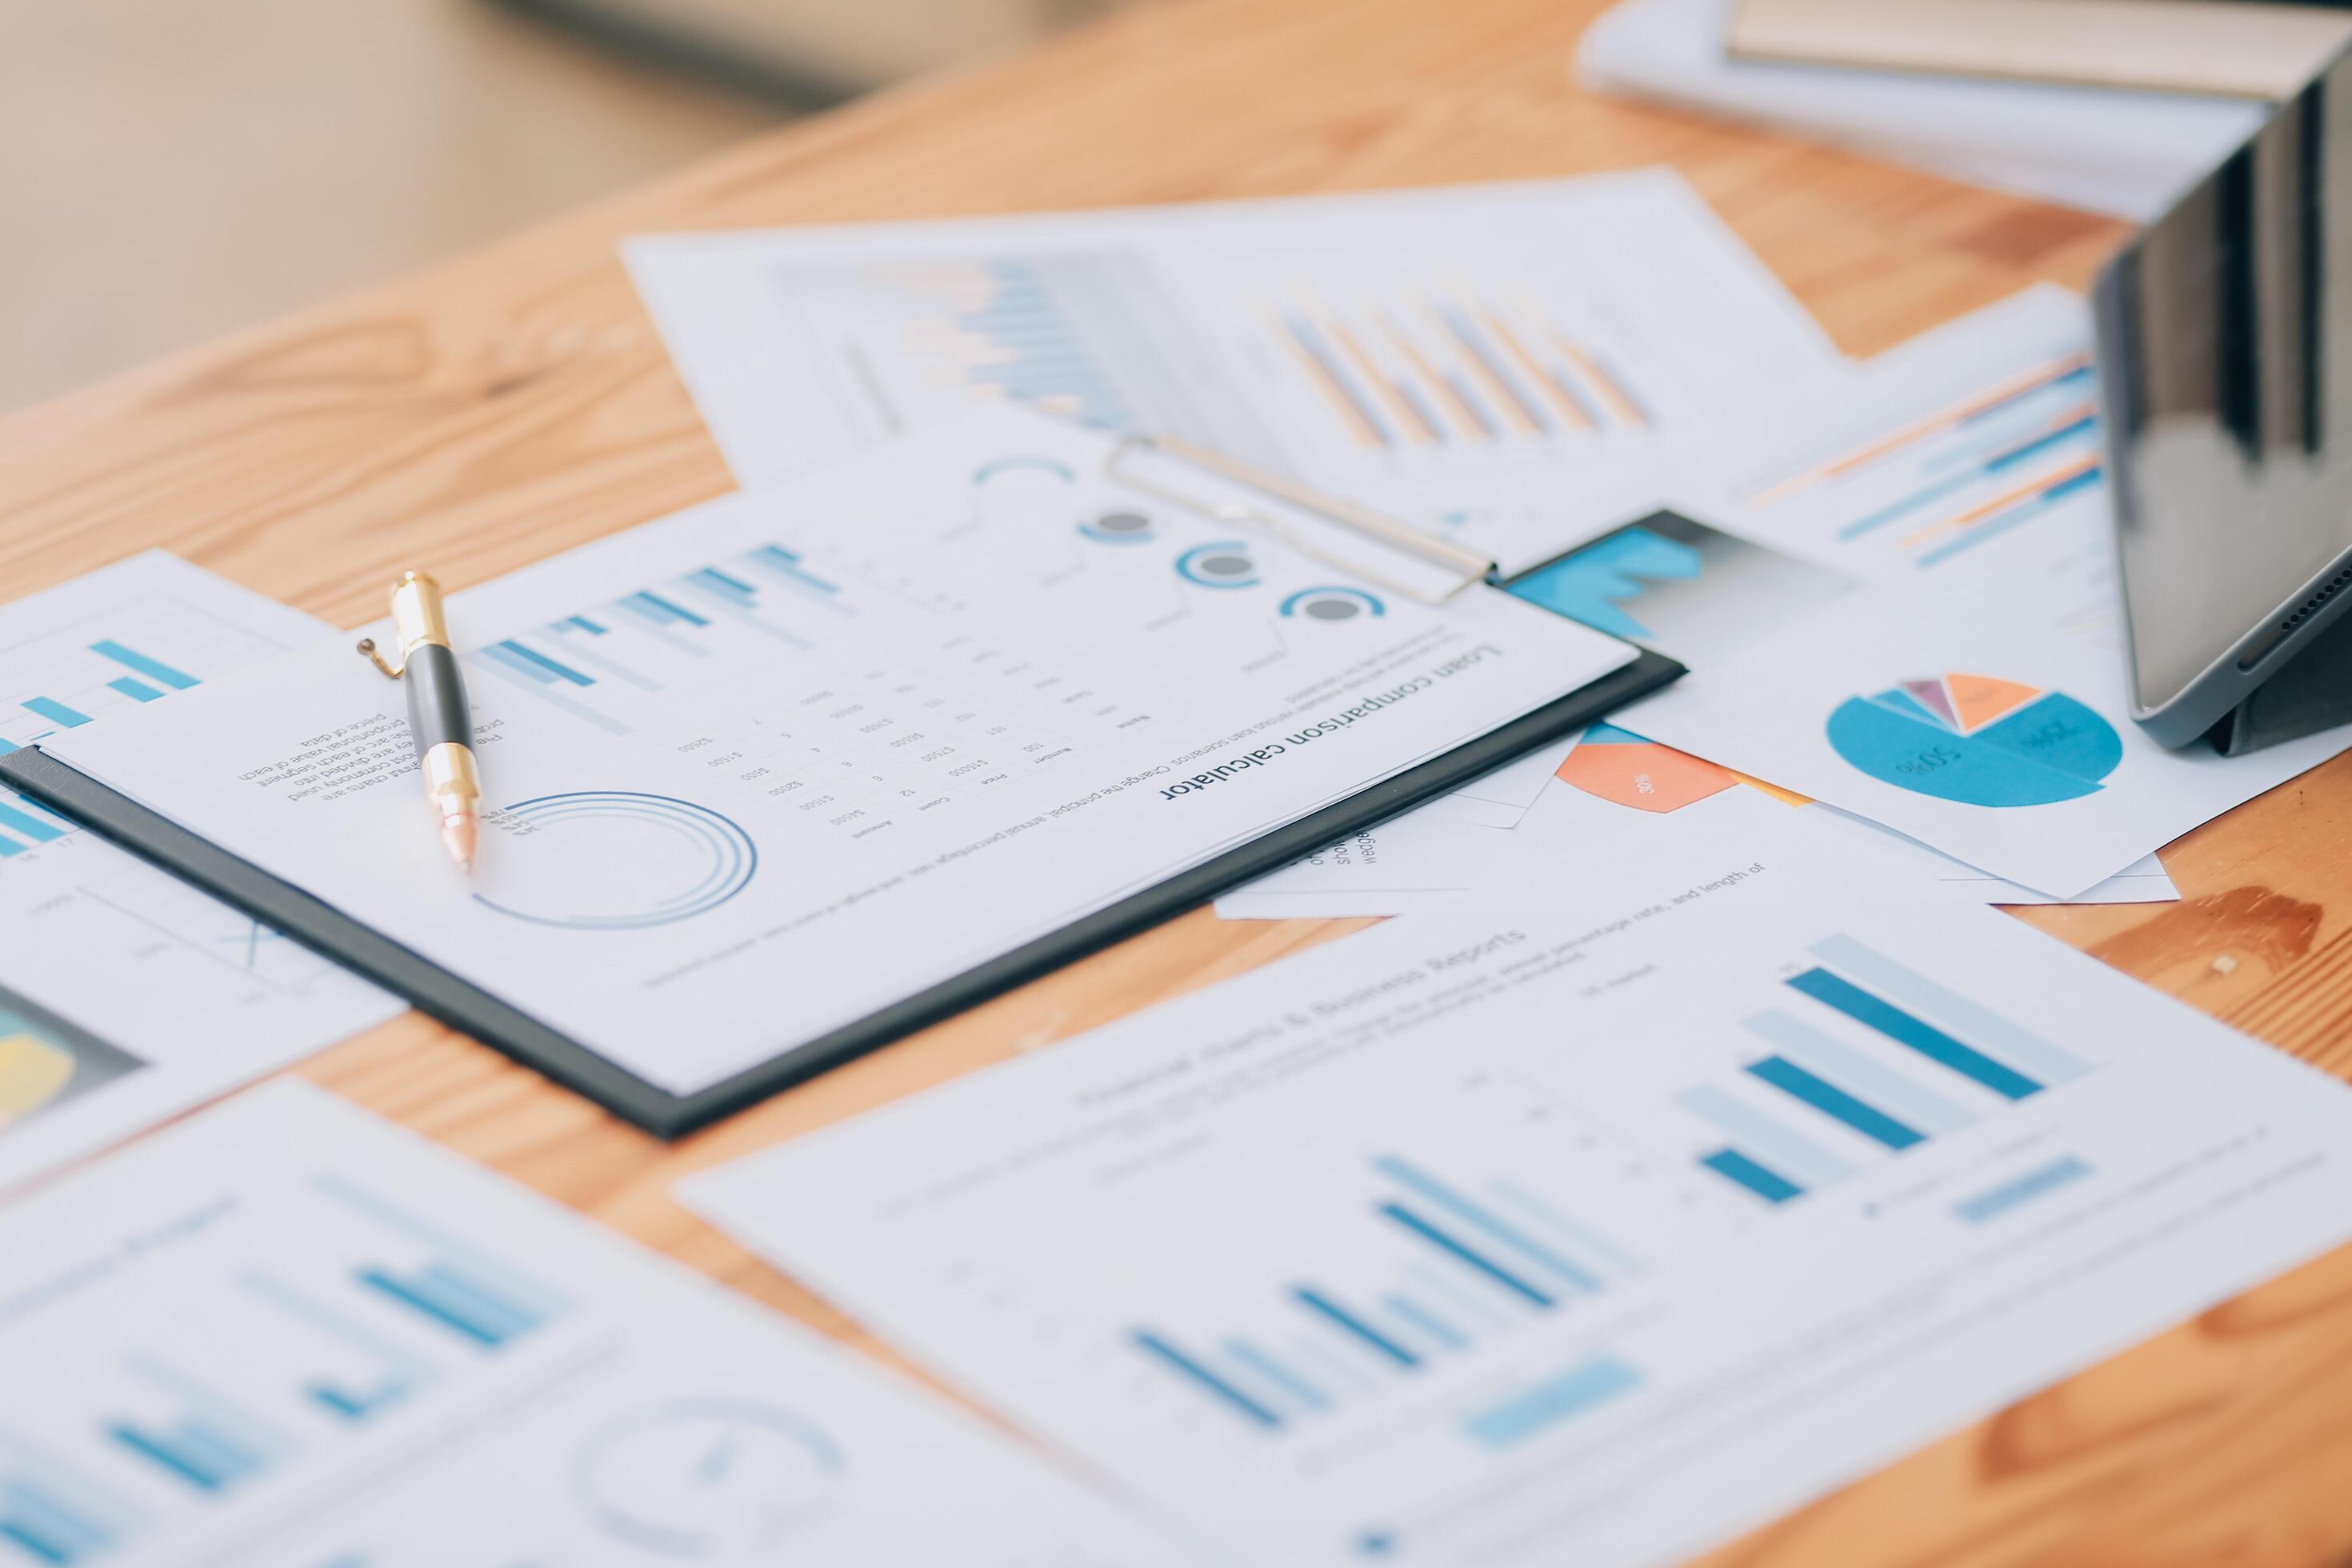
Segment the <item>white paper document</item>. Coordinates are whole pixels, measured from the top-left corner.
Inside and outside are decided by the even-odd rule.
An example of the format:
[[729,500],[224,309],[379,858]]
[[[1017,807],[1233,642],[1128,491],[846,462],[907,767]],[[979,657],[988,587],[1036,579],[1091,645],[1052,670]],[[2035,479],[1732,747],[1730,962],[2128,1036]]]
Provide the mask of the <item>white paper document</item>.
[[469,880],[436,855],[398,689],[344,646],[52,742],[66,760],[326,900],[658,1085],[687,1093],[964,972],[1572,691],[1633,656],[1629,647],[1484,588],[1434,608],[1363,584],[1251,530],[1204,517],[1104,477],[1112,440],[1032,413],[1000,411],[617,535],[452,597],[451,616],[472,695],[487,797],[483,851]]
[[2158,748],[2130,721],[2117,589],[2084,309],[2063,292],[2039,289],[1939,330],[1868,366],[1847,405],[1805,448],[1727,457],[1728,484],[1688,483],[1675,504],[1514,579],[1509,591],[1605,631],[1657,647],[1694,666],[1691,677],[1623,714],[1628,730],[1863,816],[1986,874],[2060,900],[2075,897],[2192,827],[2335,754],[2352,736],[2341,731],[2234,759]]
[[[242,914],[160,872],[17,794],[0,786],[0,1190],[397,1014],[402,1005]],[[0,753],[69,732],[93,732],[131,710],[184,701],[191,692],[319,638],[332,628],[162,552],[148,553],[0,607]]]
[[1,1215],[0,1563],[187,1568],[487,1568],[527,1563],[604,1568],[677,1563],[892,1568],[932,1561],[990,1568],[1164,1568],[1200,1561],[1008,1441],[799,1328],[309,1087],[286,1082],[257,1090]]
[[[1356,834],[1217,899],[1215,910],[1224,919],[1336,918],[1407,914],[1444,907],[1464,897],[1502,889],[1537,874],[1571,880],[1596,856],[1607,860],[1628,843],[1687,829],[1683,812],[1799,810],[1861,840],[1905,870],[1991,904],[2043,904],[2056,900],[1981,872],[1858,817],[1784,792],[1769,792],[1754,782],[1609,723],[1588,728],[1555,763],[1540,797],[1514,825],[1502,831],[1433,805]],[[2179,891],[2153,855],[2066,902],[2129,903],[2174,900]]]
[[1654,500],[1661,459],[1795,423],[1842,384],[1846,364],[1806,313],[1677,175],[1651,171],[1578,180],[1076,214],[635,239],[625,252],[633,275],[734,473],[748,485],[988,402],[1019,401],[1100,427],[1186,438],[1440,529],[1509,564],[1541,558]]
[[1998,913],[1895,879],[1785,811],[1658,839],[1585,878],[1525,885],[1517,907],[1465,909],[1389,923],[696,1179],[687,1200],[1041,1436],[1098,1464],[1252,1563],[1619,1565],[1675,1562],[2164,1328],[2352,1236],[2352,1092]]
[[1958,180],[2142,221],[2155,217],[2256,131],[2270,106],[2243,99],[1732,58],[1724,47],[1736,0],[1625,0],[1594,21],[1580,41],[1575,68],[1584,84],[1812,135],[1870,155],[1899,160]]

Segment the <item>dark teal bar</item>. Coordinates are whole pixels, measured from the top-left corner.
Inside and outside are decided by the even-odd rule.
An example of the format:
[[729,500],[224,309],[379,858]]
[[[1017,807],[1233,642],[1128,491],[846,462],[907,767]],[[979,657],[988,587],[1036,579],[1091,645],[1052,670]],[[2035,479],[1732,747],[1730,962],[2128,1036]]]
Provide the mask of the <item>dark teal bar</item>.
[[517,641],[509,639],[500,642],[497,646],[542,668],[560,679],[577,686],[585,687],[595,684],[593,679]]
[[1280,1416],[1159,1334],[1144,1329],[1132,1331],[1131,1340],[1138,1347],[1195,1384],[1212,1394],[1256,1426],[1270,1428],[1281,1426]]
[[1404,1368],[1419,1367],[1422,1358],[1314,1288],[1301,1287],[1292,1290],[1294,1300],[1331,1324],[1350,1334],[1389,1360]]
[[1554,1305],[1554,1298],[1420,1215],[1398,1204],[1382,1204],[1377,1212],[1454,1260],[1536,1306],[1545,1309]]
[[1702,1164],[1773,1204],[1784,1203],[1802,1194],[1803,1188],[1734,1149],[1727,1147],[1701,1158]]
[[2041,1091],[2042,1084],[1955,1039],[1936,1027],[1824,969],[1814,968],[1789,979],[1787,984],[1796,990],[1942,1065],[2015,1101]]
[[1753,1076],[1892,1149],[1904,1150],[1924,1141],[1926,1135],[1781,1057],[1774,1056],[1748,1065],[1746,1070]]

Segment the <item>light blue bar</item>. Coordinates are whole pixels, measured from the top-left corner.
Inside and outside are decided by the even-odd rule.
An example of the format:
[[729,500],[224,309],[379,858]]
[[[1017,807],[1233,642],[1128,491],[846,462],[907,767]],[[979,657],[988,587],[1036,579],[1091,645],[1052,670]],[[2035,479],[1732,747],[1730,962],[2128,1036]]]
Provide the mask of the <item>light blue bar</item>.
[[521,687],[548,702],[557,706],[593,725],[614,735],[625,735],[632,731],[627,725],[552,689],[553,679],[537,671],[526,673],[515,669],[493,656],[499,651],[494,647],[477,650],[476,667]]
[[1969,1224],[1982,1224],[2036,1197],[2091,1174],[2092,1167],[2072,1155],[2059,1158],[1954,1205],[1953,1214]]
[[1643,1381],[1635,1370],[1614,1357],[1602,1357],[1583,1364],[1471,1416],[1464,1424],[1465,1434],[1487,1447],[1511,1446],[1551,1426],[1582,1413],[1599,1404],[1638,1388]]
[[757,604],[757,595],[751,586],[714,567],[705,567],[689,574],[687,580],[704,591],[717,595],[746,606]]
[[706,658],[711,657],[711,651],[698,645],[673,630],[663,617],[651,609],[633,604],[625,599],[613,602],[613,607],[632,620],[639,633],[652,637],[690,657]]
[[541,1315],[508,1296],[489,1281],[470,1277],[466,1268],[437,1261],[427,1264],[415,1279],[445,1293],[446,1298],[469,1303],[487,1319],[495,1318],[512,1324],[510,1333],[520,1333],[539,1325]]
[[1971,1112],[1864,1053],[1785,1013],[1772,1009],[1744,1020],[1743,1026],[1802,1065],[1892,1111],[1906,1122],[1932,1133],[1948,1132],[1974,1120]]
[[1223,1346],[1234,1361],[1256,1373],[1309,1408],[1318,1410],[1329,1408],[1330,1400],[1317,1386],[1250,1342],[1239,1339],[1228,1339]]
[[58,724],[69,728],[80,726],[89,721],[89,716],[58,700],[46,697],[26,699],[22,705],[29,710]]
[[80,1554],[79,1551],[42,1534],[31,1524],[0,1514],[0,1539],[14,1544],[37,1563],[70,1566]]
[[1644,1266],[1639,1258],[1513,1180],[1500,1177],[1489,1184],[1491,1192],[1551,1227],[1574,1243],[1629,1274],[1640,1272]]
[[5,804],[0,804],[0,826],[21,835],[36,843],[50,842],[66,836],[66,830],[28,813],[16,809]]
[[16,742],[7,740],[0,737],[0,756],[4,756],[22,748]]
[[565,1295],[496,1258],[466,1237],[416,1215],[365,1186],[332,1173],[313,1174],[310,1184],[317,1191],[386,1226],[409,1236],[433,1247],[443,1258],[461,1262],[472,1275],[493,1283],[502,1298],[519,1303],[541,1319],[553,1316],[572,1304]]
[[509,651],[526,660],[545,669],[555,677],[576,686],[586,687],[595,684],[593,679],[570,667],[516,640],[508,639],[493,646],[498,649]]
[[1373,1160],[1374,1168],[1577,1287],[1589,1290],[1600,1289],[1601,1280],[1504,1217],[1398,1156],[1383,1155]]
[[[663,684],[634,670],[606,656],[584,647],[567,647],[566,657],[588,668],[648,692],[658,692],[666,689]],[[572,623],[560,622],[548,628],[552,632],[564,635]],[[600,631],[598,635],[609,635]]]
[[698,626],[705,626],[710,624],[707,618],[650,591],[642,591],[630,596],[630,602],[640,604],[656,615],[667,619]]
[[477,1313],[471,1302],[452,1299],[425,1282],[399,1279],[382,1269],[365,1269],[354,1276],[360,1283],[485,1347],[496,1349],[511,1337],[503,1322],[488,1321]]
[[425,1378],[428,1373],[424,1364],[402,1347],[342,1313],[260,1271],[247,1269],[238,1275],[238,1283],[247,1290],[278,1310],[360,1349],[405,1380]]
[[479,651],[482,656],[514,672],[526,676],[541,685],[553,685],[559,679],[554,672],[523,657],[519,650],[504,643],[485,645]]
[[112,639],[105,639],[89,645],[92,651],[139,674],[175,689],[186,689],[200,683],[199,679],[138,652]]
[[771,544],[759,547],[751,553],[754,558],[778,574],[799,584],[827,595],[837,594],[838,585],[808,572],[799,564],[800,556],[779,546]]
[[68,1505],[20,1482],[10,1482],[0,1500],[0,1512],[69,1553],[59,1561],[72,1561],[72,1555],[103,1547],[112,1538],[101,1526],[72,1510]]
[[1131,1342],[1139,1349],[1197,1386],[1221,1400],[1230,1408],[1260,1427],[1272,1428],[1281,1426],[1281,1416],[1159,1334],[1144,1329],[1132,1331]]
[[1807,1185],[1823,1185],[1853,1173],[1852,1164],[1787,1128],[1769,1116],[1713,1086],[1697,1086],[1676,1096],[1678,1104],[1723,1130],[1751,1149],[1759,1160]]
[[26,847],[0,835],[0,860],[26,852]]
[[2091,1070],[2093,1065],[2039,1036],[2011,1022],[1979,1004],[1881,954],[1848,935],[1836,935],[1811,945],[1811,952],[1856,979],[1971,1037],[1972,1041],[1992,1050],[2011,1065],[2047,1084],[2079,1077]]
[[218,1491],[228,1478],[216,1474],[200,1460],[185,1454],[174,1446],[156,1438],[128,1424],[117,1424],[105,1428],[108,1437],[205,1491]]
[[154,687],[133,677],[114,678],[108,682],[110,689],[142,703],[158,700],[165,694]]
[[262,1467],[262,1458],[236,1442],[227,1435],[193,1422],[183,1423],[169,1440],[181,1455],[205,1466],[224,1480],[235,1479],[257,1470]]
[[1418,1329],[1449,1349],[1464,1349],[1468,1342],[1464,1334],[1407,1297],[1400,1294],[1390,1294],[1382,1297],[1382,1303],[1404,1321]]

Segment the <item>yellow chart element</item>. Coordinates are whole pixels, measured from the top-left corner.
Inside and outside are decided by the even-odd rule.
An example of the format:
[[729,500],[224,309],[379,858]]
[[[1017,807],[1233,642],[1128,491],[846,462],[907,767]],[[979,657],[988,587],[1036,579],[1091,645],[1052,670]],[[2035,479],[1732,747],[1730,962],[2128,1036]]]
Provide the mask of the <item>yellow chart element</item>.
[[76,1059],[68,1050],[30,1033],[21,1032],[0,1038],[0,1129],[25,1119],[60,1094],[71,1081],[76,1069]]

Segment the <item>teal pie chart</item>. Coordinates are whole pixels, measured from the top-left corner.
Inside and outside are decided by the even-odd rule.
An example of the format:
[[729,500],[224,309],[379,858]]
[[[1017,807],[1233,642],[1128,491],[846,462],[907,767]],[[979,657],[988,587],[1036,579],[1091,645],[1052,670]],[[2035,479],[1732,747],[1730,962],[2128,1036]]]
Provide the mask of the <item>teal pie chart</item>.
[[1872,778],[1903,790],[1971,805],[1997,808],[2029,807],[2075,799],[2095,793],[2122,760],[2123,746],[2116,730],[2095,710],[2063,692],[1993,677],[1962,673],[1905,680],[1871,696],[1848,698],[1827,721],[1827,739],[1841,759]]

